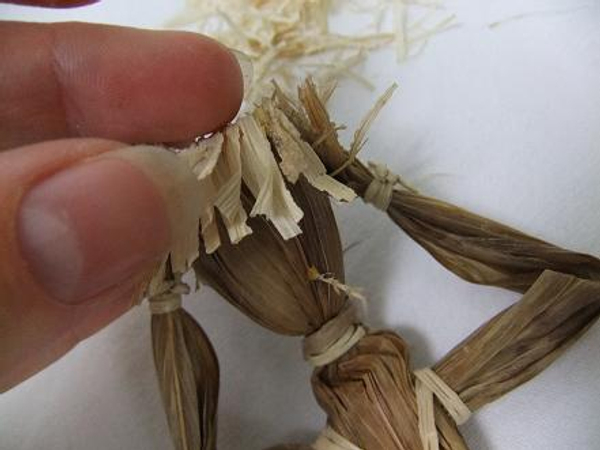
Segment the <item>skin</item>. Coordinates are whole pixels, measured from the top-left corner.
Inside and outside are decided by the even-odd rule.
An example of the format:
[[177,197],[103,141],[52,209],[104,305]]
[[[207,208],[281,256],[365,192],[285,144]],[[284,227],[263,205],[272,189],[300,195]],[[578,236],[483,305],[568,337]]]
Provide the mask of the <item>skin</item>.
[[[126,278],[77,304],[58,303],[36,279],[36,264],[27,258],[28,247],[18,240],[24,232],[20,224],[21,204],[33,188],[52,174],[60,172],[87,158],[137,143],[152,142],[186,142],[197,136],[220,128],[235,116],[242,102],[243,86],[239,67],[230,52],[212,40],[187,33],[137,30],[119,27],[72,23],[46,24],[0,22],[0,206],[0,361],[0,392],[9,389],[45,367],[128,310],[139,295],[157,260],[147,257]],[[165,204],[140,173],[122,163],[105,164],[108,176],[116,177],[106,188],[127,192],[121,203],[117,202],[112,213],[124,243],[131,242],[127,237],[140,235],[131,211],[157,225],[145,227],[142,242],[152,241],[157,254],[169,243]],[[17,3],[61,7],[92,3],[84,1],[26,1]],[[96,247],[104,225],[91,221],[88,235],[96,238],[84,245]],[[83,202],[77,213],[86,218],[85,191],[74,190],[73,201]],[[84,175],[79,178],[102,185],[108,179]],[[96,189],[90,202],[104,194]],[[109,255],[101,264],[111,264]]]

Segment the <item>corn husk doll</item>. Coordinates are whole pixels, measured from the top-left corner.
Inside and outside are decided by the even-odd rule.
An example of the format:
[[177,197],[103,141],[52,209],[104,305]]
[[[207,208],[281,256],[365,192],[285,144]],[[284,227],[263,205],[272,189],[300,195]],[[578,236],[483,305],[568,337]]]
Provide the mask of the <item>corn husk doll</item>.
[[[280,167],[281,173],[271,172],[259,179],[252,170],[246,172],[242,161],[242,183],[235,187],[242,201],[228,212],[230,216],[250,216],[245,236],[240,240],[218,206],[207,214],[208,219],[203,224],[200,255],[194,266],[197,276],[254,321],[278,334],[303,337],[303,356],[314,368],[312,384],[317,401],[328,415],[327,425],[315,442],[281,448],[393,450],[436,449],[468,449],[457,427],[469,418],[473,412],[530,379],[550,364],[596,320],[600,311],[600,283],[547,269],[531,285],[521,300],[486,323],[433,367],[414,371],[410,364],[408,348],[402,338],[393,332],[370,330],[363,322],[354,290],[345,284],[340,238],[329,201],[329,194],[344,200],[352,196],[326,174],[289,112],[272,102],[266,102],[252,114],[224,133],[220,158],[227,158],[230,152],[262,159],[264,167]],[[314,142],[325,142],[331,135],[329,130]],[[282,183],[282,173],[289,184]]]

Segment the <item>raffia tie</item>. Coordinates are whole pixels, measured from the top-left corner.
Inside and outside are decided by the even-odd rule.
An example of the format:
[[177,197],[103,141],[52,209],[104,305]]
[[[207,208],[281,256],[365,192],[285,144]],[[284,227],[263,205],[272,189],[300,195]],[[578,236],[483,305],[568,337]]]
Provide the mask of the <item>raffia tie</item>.
[[418,411],[419,425],[419,431],[424,450],[439,450],[440,448],[438,435],[435,423],[434,396],[437,398],[457,425],[462,425],[469,419],[472,413],[456,392],[454,392],[432,369],[426,368],[414,372],[416,379],[416,395]]
[[339,434],[334,430],[330,427],[326,427],[316,441],[312,445],[313,450],[362,450],[361,448],[355,445]]
[[363,197],[364,201],[373,205],[377,208],[383,211],[387,211],[391,202],[394,189],[401,181],[400,177],[389,170],[387,166],[377,163],[369,162],[368,165],[373,177],[372,181],[367,188]]
[[327,322],[318,330],[310,335],[305,337],[303,344],[303,351],[304,357],[309,363],[315,367],[319,367],[324,366],[338,359],[347,352],[366,334],[366,330],[360,323],[357,312],[354,305],[349,305],[336,316]]
[[150,311],[152,315],[165,314],[175,311],[181,307],[182,303],[182,296],[190,292],[189,286],[180,282],[176,282],[166,291],[160,294],[158,294],[148,299]]

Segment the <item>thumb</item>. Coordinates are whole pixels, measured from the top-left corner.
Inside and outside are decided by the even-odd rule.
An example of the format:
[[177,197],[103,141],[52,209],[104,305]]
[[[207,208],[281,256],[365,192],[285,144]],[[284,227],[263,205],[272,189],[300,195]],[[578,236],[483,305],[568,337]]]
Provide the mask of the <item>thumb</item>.
[[83,339],[97,331],[127,310],[141,295],[149,279],[168,251],[184,202],[176,200],[194,194],[195,181],[190,171],[171,152],[151,147],[129,147],[117,142],[92,139],[73,139],[42,143],[0,153],[0,330],[0,392],[6,390],[54,361]]

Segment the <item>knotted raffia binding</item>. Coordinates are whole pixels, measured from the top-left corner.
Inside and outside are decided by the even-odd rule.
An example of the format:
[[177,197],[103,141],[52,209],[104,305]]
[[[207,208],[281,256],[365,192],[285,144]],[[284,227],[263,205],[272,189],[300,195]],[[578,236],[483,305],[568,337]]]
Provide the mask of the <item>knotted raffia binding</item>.
[[394,190],[399,186],[411,192],[416,192],[411,187],[404,183],[400,176],[390,171],[386,165],[372,162],[368,162],[368,166],[373,178],[372,182],[368,186],[363,197],[364,201],[373,205],[377,208],[383,211],[387,211],[391,203]]
[[365,329],[361,324],[355,306],[351,304],[345,308],[336,316],[327,322],[318,330],[310,335],[305,337],[303,344],[303,351],[304,357],[309,363],[315,367],[319,367],[324,366],[338,359],[352,348],[366,333]]
[[312,450],[362,450],[361,448],[355,445],[339,434],[334,430],[330,427],[326,427],[317,439],[312,445]]
[[455,392],[431,369],[425,368],[414,372],[419,424],[419,431],[423,445],[424,450],[440,450],[438,434],[435,421],[434,396],[438,399],[448,413],[453,419],[457,425],[462,425],[470,418],[471,412],[467,405],[463,402],[459,395]]
[[[322,367],[338,359],[346,353],[365,336],[366,331],[360,322],[355,305],[349,304],[336,316],[327,322],[318,330],[305,338],[303,342],[303,348],[304,358],[315,367]],[[361,448],[353,444],[330,427],[326,427],[312,446],[313,450],[362,450]]]
[[[353,304],[349,304],[336,316],[327,322],[318,330],[305,338],[303,344],[304,358],[315,367],[322,367],[338,359],[346,353],[366,335],[366,329],[361,325],[356,308]],[[342,436],[330,427],[326,427],[312,446],[313,450],[362,450]]]
[[181,282],[174,282],[163,292],[152,297],[148,300],[150,311],[152,315],[166,314],[175,311],[181,307],[182,303],[182,296],[189,294],[190,290],[189,286]]

